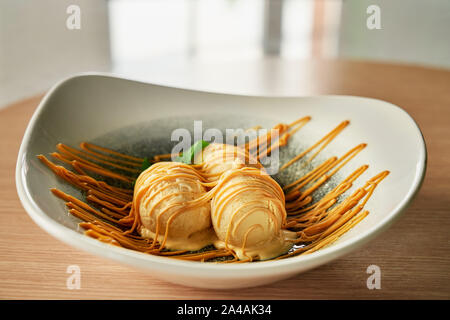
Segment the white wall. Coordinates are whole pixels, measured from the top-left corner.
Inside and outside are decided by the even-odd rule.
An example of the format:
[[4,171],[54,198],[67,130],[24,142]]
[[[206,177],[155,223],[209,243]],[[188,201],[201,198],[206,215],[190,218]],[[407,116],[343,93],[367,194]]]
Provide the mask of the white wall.
[[[244,82],[251,88],[250,79],[258,79],[270,69],[276,73],[285,72],[277,68],[283,63],[265,62],[261,49],[261,37],[263,17],[263,1],[255,0],[212,1],[158,0],[0,0],[0,108],[12,102],[43,92],[60,79],[80,71],[114,71],[123,75],[160,83],[217,90],[245,90]],[[450,0],[343,0],[342,5],[341,27],[339,33],[339,56],[345,58],[370,59],[450,67]],[[311,40],[313,0],[286,0],[283,7],[283,29],[281,57],[295,60],[309,58],[311,54]],[[381,7],[381,30],[368,30],[366,26],[367,7],[374,3]],[[66,28],[67,6],[75,4],[81,7],[81,30],[70,30]],[[341,0],[326,0],[332,10],[336,10]],[[109,24],[108,18],[111,22],[113,69],[111,66]],[[233,64],[242,75],[242,83],[236,80],[233,71]],[[325,47],[324,57],[336,56],[335,50]],[[281,86],[281,82],[273,78],[274,86]],[[331,38],[334,47],[335,32]],[[326,22],[330,25],[330,18],[326,16]]]
[[[369,59],[420,64],[424,65],[450,67],[450,0],[346,0],[343,1],[339,47],[339,56],[347,58]],[[366,20],[369,15],[366,12],[367,7],[374,4],[381,8],[381,30],[369,30],[366,26]]]
[[[107,71],[110,67],[109,34],[107,0],[1,0],[0,5],[0,108],[15,101],[44,91],[57,81],[75,72],[88,71]],[[69,30],[66,26],[66,20],[69,16],[66,12],[67,7],[72,4],[78,5],[81,10],[81,30]]]

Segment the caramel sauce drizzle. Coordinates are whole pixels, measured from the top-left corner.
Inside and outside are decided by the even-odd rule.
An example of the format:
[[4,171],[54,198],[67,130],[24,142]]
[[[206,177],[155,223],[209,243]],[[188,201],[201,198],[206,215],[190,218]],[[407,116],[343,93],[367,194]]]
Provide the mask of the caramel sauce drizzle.
[[[141,225],[139,213],[133,206],[133,192],[132,183],[145,159],[125,154],[87,142],[82,142],[79,150],[63,144],[56,145],[57,152],[50,153],[52,157],[71,167],[73,171],[54,163],[42,154],[36,157],[58,176],[85,193],[85,202],[54,188],[50,189],[53,194],[65,201],[70,214],[81,220],[79,226],[84,229],[86,235],[105,243],[145,253],[192,261],[208,261],[220,258],[228,258],[220,263],[240,263],[252,261],[251,257],[246,260],[239,260],[234,252],[227,247],[223,249],[206,249],[200,252],[179,251],[168,251],[163,248],[168,235],[168,224],[162,241],[157,241],[158,229],[154,239],[145,239],[136,232]],[[278,185],[266,184],[269,189],[285,200],[284,206],[288,217],[282,220],[282,228],[296,232],[298,237],[292,241],[298,247],[275,259],[311,253],[331,244],[365,218],[369,212],[363,209],[379,183],[388,175],[390,171],[383,171],[367,181],[364,186],[357,189],[350,195],[339,201],[355,182],[367,169],[367,165],[361,166],[337,185],[314,204],[312,196],[315,191],[365,148],[366,144],[362,143],[348,151],[340,157],[332,157],[322,162],[297,180],[282,188]],[[289,124],[278,124],[274,128],[280,131],[279,139],[272,139],[270,131],[265,137],[258,137],[244,145],[244,160],[254,155],[258,160],[263,156],[269,154],[273,148],[285,146],[289,138],[310,121],[311,117],[303,117]],[[350,121],[344,121],[304,151],[283,165],[280,170],[285,169],[308,154],[312,153],[305,163],[309,163],[349,125]],[[208,191],[202,196],[185,204],[190,207],[194,207],[212,199],[220,189],[216,186],[225,184],[233,175],[219,181],[212,181],[200,170],[207,163],[189,166],[199,174],[193,174]],[[155,163],[172,158],[172,154],[162,154],[153,157],[150,162]],[[112,179],[123,183],[120,187],[104,182],[100,177]],[[230,199],[221,199],[219,203],[222,209]],[[242,250],[245,249],[246,239],[251,230],[247,230]],[[234,198],[240,189],[238,188],[232,192]],[[253,168],[242,168],[245,173]]]
[[300,159],[306,154],[317,147],[320,146],[320,148],[306,161],[308,162],[312,161],[338,134],[346,127],[351,123],[347,120],[341,123],[335,128],[327,134],[321,139],[309,148],[303,152],[292,159],[281,167],[280,170],[282,170],[286,168],[294,163]]

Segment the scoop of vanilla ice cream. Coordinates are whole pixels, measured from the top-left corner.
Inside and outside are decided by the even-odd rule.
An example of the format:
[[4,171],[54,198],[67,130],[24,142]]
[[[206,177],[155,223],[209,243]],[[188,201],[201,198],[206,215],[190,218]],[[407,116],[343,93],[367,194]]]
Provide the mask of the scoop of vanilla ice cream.
[[[134,209],[139,211],[141,223],[140,234],[147,238],[157,238],[160,243],[164,243],[164,248],[180,250],[198,250],[211,243],[215,237],[211,225],[209,201],[202,201],[192,202],[205,194],[206,190],[202,185],[200,176],[193,168],[186,164],[175,162],[158,162],[142,172],[136,181],[133,202]],[[164,240],[167,231],[167,236]]]
[[283,254],[292,247],[292,242],[287,240],[295,238],[295,233],[281,229],[286,219],[286,213],[284,205],[285,200],[283,191],[276,181],[260,170],[253,168],[243,168],[239,169],[232,169],[222,175],[216,187],[216,193],[211,202],[211,219],[218,239],[215,243],[216,247],[221,248],[225,247],[234,251],[240,260],[257,257],[261,260],[269,259]]
[[196,163],[203,163],[202,170],[203,175],[210,181],[217,181],[223,173],[229,170],[245,167],[253,167],[263,169],[257,158],[249,154],[244,148],[237,146],[226,144],[216,143],[212,143],[202,150],[204,151],[196,156]]

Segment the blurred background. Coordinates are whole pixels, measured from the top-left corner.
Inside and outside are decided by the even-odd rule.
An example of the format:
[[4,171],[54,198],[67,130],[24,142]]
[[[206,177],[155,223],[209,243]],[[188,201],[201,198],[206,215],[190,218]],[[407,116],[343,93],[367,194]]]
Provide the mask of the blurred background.
[[[302,93],[300,87],[309,85],[295,70],[305,67],[305,62],[327,59],[354,59],[429,66],[436,68],[450,68],[450,0],[189,0],[0,0],[0,108],[19,100],[44,92],[59,80],[77,72],[93,71],[110,72],[133,79],[188,88],[239,93],[297,95]],[[380,24],[377,28],[369,27],[368,22],[379,7]]]

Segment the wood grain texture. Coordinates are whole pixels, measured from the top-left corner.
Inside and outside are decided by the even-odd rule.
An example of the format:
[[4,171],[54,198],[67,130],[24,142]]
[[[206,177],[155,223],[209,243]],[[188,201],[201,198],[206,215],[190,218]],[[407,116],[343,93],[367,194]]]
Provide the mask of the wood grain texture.
[[[170,284],[155,278],[151,275],[74,249],[53,238],[33,223],[20,204],[15,188],[14,175],[17,153],[26,126],[41,97],[26,100],[0,111],[0,210],[0,298],[10,298],[115,299],[297,299],[417,299],[450,299],[450,76],[450,71],[419,67],[361,62],[337,61],[316,61],[306,63],[304,68],[292,71],[304,73],[303,77],[309,81],[311,94],[341,94],[365,96],[385,100],[401,106],[416,120],[423,132],[427,144],[429,159],[425,181],[416,199],[406,212],[390,229],[361,249],[334,262],[287,280],[259,288],[220,291],[196,289]],[[381,290],[368,290],[366,286],[366,268],[372,264],[380,266],[382,274]],[[81,290],[70,290],[66,289],[67,265],[78,264],[81,269]]]

